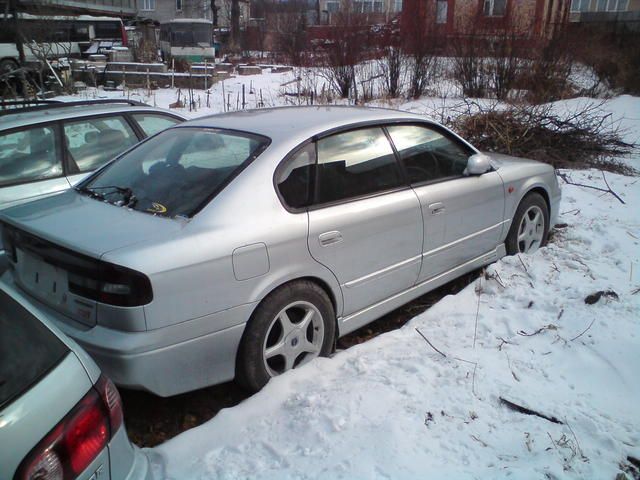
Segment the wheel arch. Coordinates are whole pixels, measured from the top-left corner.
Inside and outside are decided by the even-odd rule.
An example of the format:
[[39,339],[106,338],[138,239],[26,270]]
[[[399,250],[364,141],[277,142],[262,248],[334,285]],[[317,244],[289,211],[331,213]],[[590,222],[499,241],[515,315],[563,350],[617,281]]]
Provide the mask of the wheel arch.
[[549,215],[551,214],[551,204],[550,197],[548,192],[545,188],[539,185],[530,189],[523,195],[518,204],[519,205],[526,196],[532,193],[537,193],[541,195],[545,201]]

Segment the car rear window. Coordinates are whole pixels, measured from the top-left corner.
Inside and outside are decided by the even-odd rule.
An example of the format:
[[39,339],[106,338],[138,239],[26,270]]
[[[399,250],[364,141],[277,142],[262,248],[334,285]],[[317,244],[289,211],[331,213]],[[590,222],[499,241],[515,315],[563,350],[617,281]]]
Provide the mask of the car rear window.
[[68,354],[68,348],[46,326],[3,291],[0,291],[0,411],[33,385],[59,363]]
[[144,212],[171,217],[180,216],[191,217],[220,191],[247,165],[260,154],[269,143],[267,138],[247,133],[218,129],[177,127],[162,132],[129,151],[79,187],[81,191],[118,205],[122,205]]

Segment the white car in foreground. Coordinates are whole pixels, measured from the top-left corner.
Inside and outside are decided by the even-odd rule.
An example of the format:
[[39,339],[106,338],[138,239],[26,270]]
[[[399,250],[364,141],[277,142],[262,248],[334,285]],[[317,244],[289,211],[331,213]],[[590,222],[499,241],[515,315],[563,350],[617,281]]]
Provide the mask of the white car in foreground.
[[121,400],[116,388],[91,359],[79,346],[49,323],[38,310],[28,304],[19,292],[0,289],[0,480],[66,480],[75,479],[126,480],[149,479],[151,475],[147,458],[129,442],[124,425]]

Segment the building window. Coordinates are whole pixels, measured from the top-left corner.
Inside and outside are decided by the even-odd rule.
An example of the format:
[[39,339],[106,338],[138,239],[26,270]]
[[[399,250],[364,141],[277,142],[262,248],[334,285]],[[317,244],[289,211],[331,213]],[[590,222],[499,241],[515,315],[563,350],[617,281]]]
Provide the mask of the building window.
[[156,0],[141,0],[141,10],[146,11],[154,11],[156,8]]
[[446,24],[447,22],[448,4],[448,0],[436,0],[436,24]]
[[176,11],[182,11],[182,0],[176,0]]
[[589,10],[591,0],[572,0],[571,5],[571,12],[588,12]]
[[628,9],[628,0],[609,0],[607,10],[613,12],[618,12],[627,11]]
[[506,11],[506,0],[484,0],[484,16],[504,16]]
[[340,7],[340,3],[338,1],[335,1],[331,2],[327,2],[326,4],[326,8],[327,12],[332,13],[338,12]]
[[394,12],[398,12],[402,11],[403,0],[393,0],[392,7],[392,11]]

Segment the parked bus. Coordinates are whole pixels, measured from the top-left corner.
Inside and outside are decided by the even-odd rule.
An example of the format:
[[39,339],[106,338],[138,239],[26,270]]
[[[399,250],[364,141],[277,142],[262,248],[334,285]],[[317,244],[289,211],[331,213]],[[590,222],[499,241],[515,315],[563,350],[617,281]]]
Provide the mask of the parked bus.
[[[28,63],[37,61],[42,58],[79,57],[102,52],[116,46],[127,46],[126,32],[122,20],[116,17],[98,17],[83,15],[73,17],[59,16],[39,16],[27,14],[19,14],[19,30],[22,34],[25,58]],[[14,27],[14,21],[11,16],[0,14],[0,74],[18,67],[19,63],[19,56],[16,41],[17,37]]]
[[160,25],[160,44],[163,55],[165,59],[172,58],[186,59],[192,62],[200,62],[206,59],[213,61],[215,56],[215,50],[213,44],[213,26],[212,21],[203,19],[175,19]]

